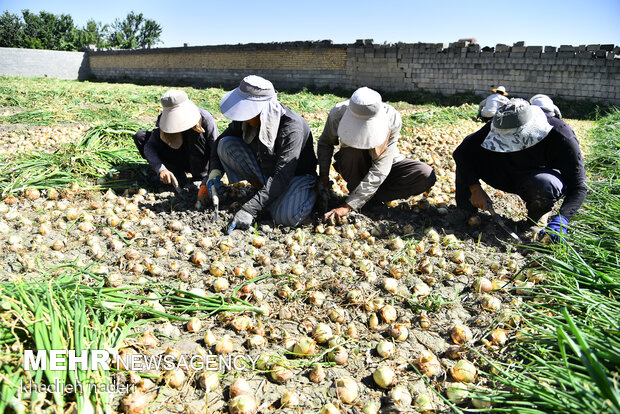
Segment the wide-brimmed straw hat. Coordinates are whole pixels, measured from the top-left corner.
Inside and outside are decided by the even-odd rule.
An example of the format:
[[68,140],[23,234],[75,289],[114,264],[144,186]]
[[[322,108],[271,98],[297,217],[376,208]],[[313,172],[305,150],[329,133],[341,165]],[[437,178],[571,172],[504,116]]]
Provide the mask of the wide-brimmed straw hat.
[[504,86],[500,86],[492,90],[492,92],[501,94],[505,96],[509,95],[508,94]]
[[519,151],[531,147],[539,142],[547,136],[552,127],[547,121],[547,117],[539,106],[530,105],[525,99],[515,98],[500,107],[494,116],[491,125],[491,130],[481,145],[482,147],[491,151],[504,153]]
[[558,118],[562,118],[561,112],[558,107],[557,107],[549,96],[542,94],[536,94],[530,98],[530,104],[535,105],[541,107],[544,112],[548,115],[553,116],[557,116]]
[[184,91],[171,89],[165,93],[161,98],[161,103],[163,108],[159,124],[160,130],[168,134],[173,134],[185,131],[200,123],[201,115],[197,106],[190,100]]
[[377,92],[367,87],[363,87],[355,91],[348,102],[348,106],[342,117],[338,127],[338,135],[342,143],[348,146],[359,149],[370,149],[378,147],[386,141],[390,132],[388,116],[381,99],[381,95]]
[[242,80],[237,88],[223,96],[220,103],[220,110],[224,116],[234,121],[246,121],[251,119],[260,114],[265,107],[268,106],[272,99],[276,99],[277,95],[272,83],[264,78],[254,75],[249,75]]

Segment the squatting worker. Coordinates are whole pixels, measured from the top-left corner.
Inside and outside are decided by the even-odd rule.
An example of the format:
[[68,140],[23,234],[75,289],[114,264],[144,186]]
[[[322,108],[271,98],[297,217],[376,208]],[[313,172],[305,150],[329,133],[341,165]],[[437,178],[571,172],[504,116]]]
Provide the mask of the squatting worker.
[[548,96],[543,94],[536,94],[530,98],[530,104],[538,106],[543,110],[548,117],[556,117],[560,119],[563,117],[559,109],[554,103],[552,99]]
[[259,191],[235,214],[229,233],[235,228],[242,229],[249,227],[261,211],[268,211],[276,224],[287,226],[295,226],[301,223],[311,212],[316,200],[316,159],[311,131],[305,119],[278,101],[276,92],[271,82],[259,76],[251,75],[244,78],[238,87],[224,96],[219,104],[223,115],[232,120],[228,127],[218,138],[215,144],[216,150],[211,155],[211,167],[206,188],[210,191],[213,185],[218,189],[222,174],[226,173],[230,183],[246,180]]
[[507,93],[504,86],[500,86],[492,90],[493,93],[480,102],[479,107],[478,115],[482,120],[487,121],[491,120],[498,108],[508,102]]
[[319,178],[320,186],[325,189],[329,187],[329,173],[335,146],[339,144],[340,148],[334,157],[335,161],[334,166],[346,182],[349,194],[343,205],[328,212],[324,216],[324,220],[334,220],[346,215],[353,209],[359,209],[372,198],[379,202],[408,197],[430,190],[436,179],[433,169],[425,163],[405,158],[397,148],[402,123],[401,116],[391,105],[383,103],[379,93],[366,87],[362,87],[354,92],[349,100],[339,103],[330,110],[323,132],[318,141]]
[[148,162],[162,183],[177,186],[184,186],[187,180],[185,172],[190,172],[195,181],[206,179],[209,170],[208,166],[213,146],[218,134],[216,123],[211,114],[195,105],[183,90],[173,90],[166,91],[161,98],[161,102],[163,109],[156,122],[156,127],[152,131],[140,130],[134,135],[134,141],[141,154]]
[[587,192],[584,165],[578,141],[572,130],[562,121],[554,117],[547,118],[541,108],[521,99],[512,99],[499,109],[492,120],[478,131],[466,137],[453,153],[456,164],[456,203],[459,208],[473,213],[477,209],[488,209],[489,197],[480,185],[480,180],[497,189],[519,195],[526,203],[529,219],[536,222],[553,208],[555,202],[564,197],[559,213],[551,218],[541,233],[547,233],[554,241],[558,239],[558,234],[566,233],[569,221],[584,201]]

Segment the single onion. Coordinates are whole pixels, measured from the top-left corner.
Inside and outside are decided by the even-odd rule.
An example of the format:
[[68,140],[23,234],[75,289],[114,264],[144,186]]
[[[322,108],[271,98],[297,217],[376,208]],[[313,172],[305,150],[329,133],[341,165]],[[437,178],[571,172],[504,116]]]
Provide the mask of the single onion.
[[396,350],[394,344],[389,341],[383,340],[378,343],[376,348],[377,354],[383,358],[389,358],[395,355]]
[[293,408],[298,406],[299,404],[299,396],[296,391],[292,390],[289,390],[284,393],[280,399],[280,406],[283,408]]
[[474,382],[477,376],[477,370],[475,366],[470,362],[466,360],[459,360],[454,367],[450,369],[450,373],[455,380],[459,382],[468,383]]
[[332,331],[328,324],[323,323],[319,323],[314,326],[313,330],[312,335],[314,339],[317,343],[322,344],[328,342],[333,336]]
[[375,400],[370,400],[365,403],[362,409],[362,413],[365,414],[376,414],[378,413],[380,408],[380,404]]
[[200,320],[196,317],[191,317],[189,321],[187,323],[187,328],[188,332],[193,333],[198,332],[201,328],[202,324]]
[[178,388],[182,387],[185,382],[185,373],[180,369],[173,369],[175,370],[168,371],[166,375],[165,374],[165,379],[168,385],[173,388]]
[[306,336],[302,336],[296,343],[293,349],[295,355],[301,357],[306,357],[312,355],[316,352],[316,343],[313,339]]
[[420,394],[415,398],[414,405],[415,409],[419,412],[423,414],[435,412],[436,408],[429,394]]
[[214,391],[218,388],[220,383],[219,380],[219,374],[216,372],[203,372],[199,377],[199,386],[203,388],[208,392]]
[[398,385],[390,390],[389,395],[392,400],[397,406],[401,408],[405,408],[412,404],[412,397],[410,393],[406,387],[402,385]]
[[323,366],[319,364],[316,364],[312,366],[308,375],[311,382],[315,383],[319,383],[323,381],[324,380],[326,376],[326,372]]
[[394,306],[388,304],[384,306],[383,306],[380,311],[382,318],[387,324],[394,322],[397,318],[397,312]]
[[381,388],[388,388],[392,386],[396,381],[396,377],[394,371],[389,367],[384,365],[379,367],[373,374],[373,379],[377,385]]
[[215,352],[220,355],[223,354],[228,354],[232,352],[233,350],[233,342],[230,337],[229,335],[226,335],[216,342],[215,347]]
[[325,405],[320,409],[319,414],[340,414],[340,411],[333,403],[329,403]]
[[216,336],[213,333],[210,329],[208,330],[207,330],[204,337],[204,341],[207,346],[211,346],[215,344],[217,340]]
[[465,325],[461,324],[456,324],[451,328],[449,332],[454,343],[458,345],[465,344],[469,342],[473,339],[473,334],[470,328]]
[[155,394],[147,394],[139,390],[137,390],[122,399],[120,407],[121,411],[127,414],[140,414],[144,412],[148,406],[155,398]]
[[346,404],[351,404],[357,399],[358,395],[358,385],[356,381],[352,378],[347,376],[343,376],[335,380],[336,393],[340,401]]
[[292,378],[293,372],[285,366],[281,364],[275,364],[272,368],[270,373],[270,377],[275,383],[280,384],[285,383]]
[[240,395],[253,395],[253,391],[248,381],[242,378],[236,378],[231,384],[229,389],[230,397],[232,398],[236,397]]
[[232,414],[255,414],[258,408],[254,396],[250,395],[243,394],[235,397],[230,400],[229,405],[229,412]]
[[449,401],[456,404],[459,404],[465,401],[469,394],[468,387],[463,383],[458,382],[454,383],[450,383],[446,389],[446,394]]

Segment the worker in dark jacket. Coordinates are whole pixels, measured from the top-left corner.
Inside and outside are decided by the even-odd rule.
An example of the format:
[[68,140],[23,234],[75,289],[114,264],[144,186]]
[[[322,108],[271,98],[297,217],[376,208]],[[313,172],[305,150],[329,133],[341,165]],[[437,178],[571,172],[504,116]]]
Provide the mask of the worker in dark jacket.
[[206,186],[207,190],[219,187],[222,174],[227,173],[229,183],[247,180],[259,191],[236,213],[229,229],[229,233],[235,228],[241,229],[248,228],[256,218],[259,212],[265,210],[269,211],[275,223],[287,226],[296,226],[306,218],[311,212],[317,197],[315,189],[317,160],[314,152],[312,134],[305,119],[280,103],[271,81],[251,74],[242,80],[239,87],[225,95],[219,104],[222,114],[233,121],[216,141],[216,149],[211,156],[211,168]]
[[176,187],[184,185],[187,181],[186,172],[190,172],[195,181],[206,180],[209,169],[209,162],[211,151],[218,133],[215,119],[206,111],[199,108],[190,100],[185,92],[180,90],[169,90],[161,98],[163,109],[157,120],[155,129],[151,131],[139,130],[134,136],[134,141],[141,154],[147,161],[162,183],[171,184]]
[[472,212],[477,208],[485,210],[489,207],[490,199],[480,185],[480,180],[497,189],[519,195],[526,203],[529,219],[536,222],[553,208],[555,202],[565,197],[558,213],[549,220],[541,235],[548,234],[555,242],[559,234],[566,233],[569,221],[584,201],[587,192],[585,170],[579,144],[573,132],[564,122],[554,117],[547,118],[541,108],[521,99],[512,99],[499,109],[491,121],[478,131],[466,137],[453,153],[456,164],[456,197],[457,207]]

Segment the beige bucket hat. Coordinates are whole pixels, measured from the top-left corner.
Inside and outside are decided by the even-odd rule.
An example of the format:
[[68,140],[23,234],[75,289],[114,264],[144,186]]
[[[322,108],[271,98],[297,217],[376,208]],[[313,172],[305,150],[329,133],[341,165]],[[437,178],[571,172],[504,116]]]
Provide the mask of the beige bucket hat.
[[548,123],[546,116],[540,107],[529,104],[525,99],[515,98],[501,106],[495,114],[491,123],[491,130],[481,145],[482,147],[491,151],[506,153],[519,151],[531,147],[544,139],[553,127]]
[[161,102],[163,109],[159,123],[159,127],[164,133],[171,134],[183,132],[195,126],[200,122],[201,116],[198,108],[188,97],[184,91],[171,89],[162,95]]
[[342,117],[338,127],[338,135],[342,143],[353,148],[362,149],[370,149],[378,147],[386,141],[389,131],[389,122],[387,113],[382,102],[381,96],[378,92],[366,87],[362,87],[355,91],[348,102],[348,106]]

